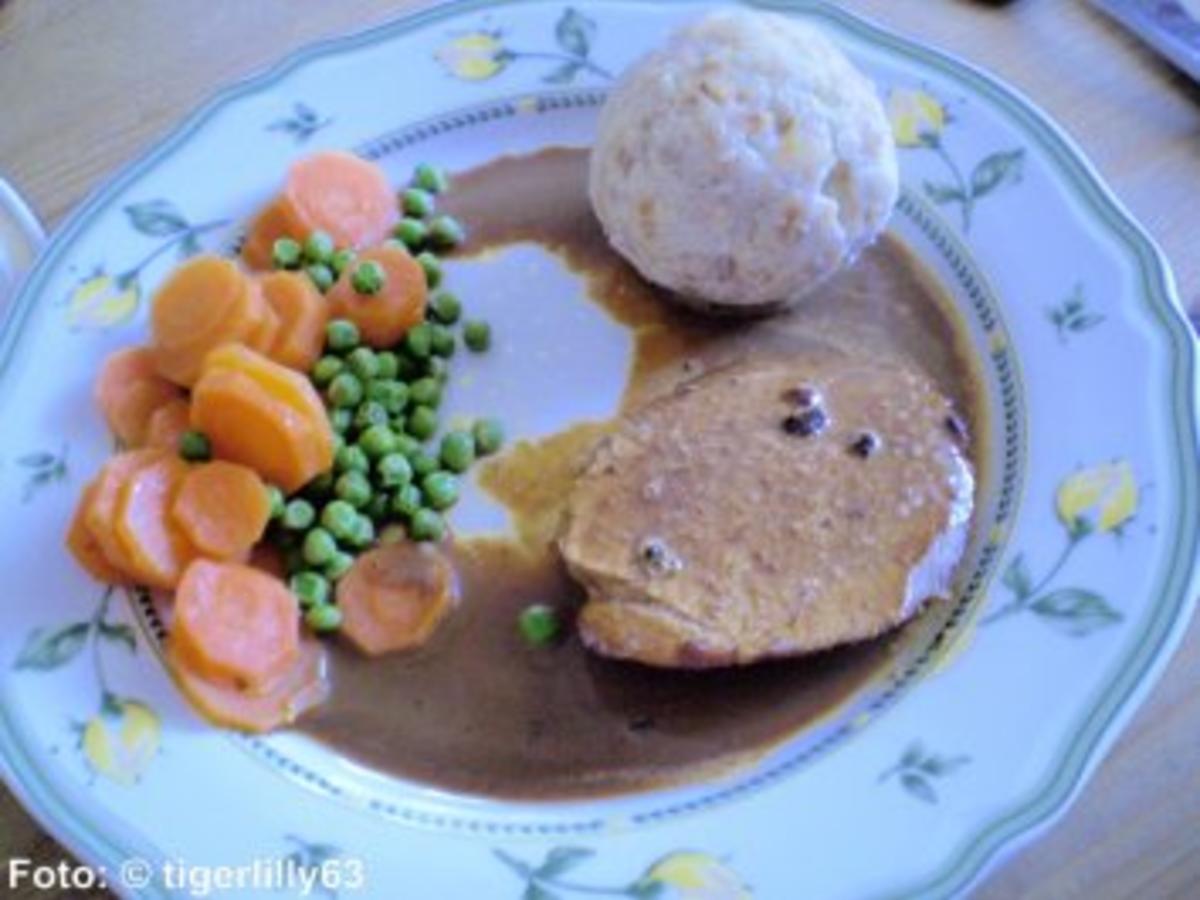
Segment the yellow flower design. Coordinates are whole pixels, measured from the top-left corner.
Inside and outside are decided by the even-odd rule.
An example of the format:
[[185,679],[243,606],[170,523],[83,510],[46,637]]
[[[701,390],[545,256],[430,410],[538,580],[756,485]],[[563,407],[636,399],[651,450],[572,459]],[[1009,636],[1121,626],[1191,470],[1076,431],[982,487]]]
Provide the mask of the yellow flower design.
[[106,708],[89,720],[83,730],[81,748],[86,760],[93,771],[127,787],[137,782],[157,753],[160,745],[161,726],[159,718],[150,708],[140,702],[132,700],[116,700],[106,703]]
[[490,79],[504,69],[509,57],[497,33],[479,31],[460,35],[439,49],[435,54],[436,59],[455,77],[470,81],[478,81]]
[[1094,530],[1105,532],[1115,531],[1135,515],[1140,493],[1129,461],[1121,460],[1097,465],[1077,471],[1062,482],[1055,497],[1058,516],[1073,534]]
[[716,859],[704,853],[683,851],[670,854],[656,862],[645,874],[641,883],[659,885],[673,889],[671,896],[680,900],[751,900],[751,894],[735,872]]
[[105,328],[117,325],[129,320],[137,310],[140,298],[140,288],[136,278],[116,277],[100,272],[79,283],[68,297],[68,321],[72,328]]
[[889,93],[887,110],[896,144],[901,147],[915,147],[935,144],[947,124],[945,107],[935,97],[921,90],[895,89]]

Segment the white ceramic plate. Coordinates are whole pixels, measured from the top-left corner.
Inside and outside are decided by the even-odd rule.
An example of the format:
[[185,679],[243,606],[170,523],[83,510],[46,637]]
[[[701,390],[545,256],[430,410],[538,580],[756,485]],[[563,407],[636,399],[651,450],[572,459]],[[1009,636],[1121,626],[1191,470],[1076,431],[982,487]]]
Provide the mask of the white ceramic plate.
[[[597,894],[659,898],[937,896],[963,892],[999,852],[1048,823],[1068,803],[1164,664],[1191,611],[1199,518],[1195,349],[1163,259],[1066,138],[1025,100],[974,69],[816,2],[781,7],[822,24],[880,83],[900,142],[905,190],[893,227],[940,276],[960,306],[983,367],[994,425],[987,449],[994,465],[962,592],[938,639],[916,658],[899,661],[887,682],[748,769],[708,784],[587,803],[506,803],[447,794],[369,772],[294,734],[251,740],[208,727],[179,699],[159,660],[153,621],[139,605],[106,593],[69,562],[60,539],[79,488],[106,455],[110,441],[88,397],[92,375],[107,350],[144,339],[146,296],[181,254],[229,245],[240,222],[275,188],[288,161],[318,148],[355,147],[400,178],[421,157],[459,168],[510,151],[588,142],[610,77],[701,6],[686,2],[459,3],[305,50],[265,74],[226,90],[82,205],[46,248],[0,331],[0,505],[5,511],[0,566],[9,585],[0,619],[0,759],[6,781],[49,830],[126,894],[186,894],[164,864],[257,866],[257,878],[322,863],[345,897],[570,898]],[[516,398],[531,379],[544,391],[536,408],[516,401],[498,411],[529,435],[615,403],[626,345],[597,314],[559,332],[563,362],[584,354],[595,362],[573,374],[588,390],[566,390],[535,367],[494,369]],[[529,261],[518,254],[488,271],[498,335],[516,335],[503,287]],[[578,294],[578,283],[542,259],[547,294]],[[481,294],[479,268],[460,264],[449,275],[467,297]],[[488,514],[476,500],[463,515]]]

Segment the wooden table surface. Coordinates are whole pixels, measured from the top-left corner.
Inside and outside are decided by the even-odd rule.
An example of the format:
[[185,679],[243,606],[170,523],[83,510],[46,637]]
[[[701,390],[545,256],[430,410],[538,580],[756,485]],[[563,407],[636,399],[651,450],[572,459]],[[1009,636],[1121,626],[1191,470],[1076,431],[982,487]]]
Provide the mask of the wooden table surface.
[[[108,173],[141,152],[216,88],[270,64],[283,54],[314,39],[364,27],[418,5],[407,0],[0,0],[0,173],[16,184],[51,228]],[[966,0],[848,0],[844,5],[983,66],[1024,91],[1073,135],[1121,198],[1167,252],[1189,308],[1200,311],[1200,91],[1080,0],[1024,0],[1000,9]],[[1162,680],[1073,808],[1047,836],[1013,858],[976,892],[981,898],[1147,898],[1200,896],[1200,689],[1200,626],[1193,625]],[[19,855],[54,864],[66,855],[0,787],[0,860]]]

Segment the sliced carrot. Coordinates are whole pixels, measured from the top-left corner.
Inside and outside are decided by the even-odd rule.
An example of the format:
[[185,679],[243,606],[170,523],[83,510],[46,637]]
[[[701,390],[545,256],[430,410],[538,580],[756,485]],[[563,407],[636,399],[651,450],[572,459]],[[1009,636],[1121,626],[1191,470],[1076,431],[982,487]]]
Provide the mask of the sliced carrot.
[[111,584],[128,584],[129,578],[109,561],[100,545],[85,522],[87,512],[94,500],[98,483],[94,481],[86,485],[81,495],[67,533],[66,544],[74,557],[87,572],[99,581]]
[[261,325],[267,305],[247,276],[231,260],[209,255],[196,257],[177,268],[153,299],[151,326],[156,364],[159,372],[167,379],[190,387],[199,375],[205,356],[213,348],[227,342],[247,340]]
[[299,651],[300,621],[298,600],[281,581],[246,565],[200,559],[189,564],[176,592],[174,614],[169,640],[175,653],[193,671],[207,680],[259,694],[270,691],[296,660]]
[[108,356],[102,366],[95,387],[95,397],[110,427],[123,444],[129,447],[141,446],[144,442],[151,417],[158,408],[180,397],[181,393],[178,387],[158,374],[153,351],[146,347],[132,347],[116,351]]
[[247,337],[246,342],[247,346],[257,351],[265,354],[269,353],[278,338],[281,326],[280,318],[274,309],[267,301],[261,290],[259,282],[255,278],[251,285],[251,290],[258,295],[255,302],[260,311],[259,323]]
[[219,460],[191,467],[184,478],[171,510],[174,521],[194,547],[206,556],[226,560],[244,557],[263,536],[270,516],[270,507],[265,484],[255,471],[239,464]]
[[169,642],[166,657],[167,663],[182,691],[199,713],[214,724],[255,733],[263,733],[295,721],[301,714],[324,701],[328,695],[326,651],[317,640],[309,638],[301,641],[296,659],[266,692],[256,693],[207,679],[193,669],[186,658],[181,658]]
[[145,439],[146,446],[160,448],[172,452],[178,452],[180,438],[189,429],[190,405],[188,401],[182,398],[175,398],[154,411],[150,418]]
[[281,196],[287,202],[293,238],[302,239],[315,230],[323,230],[331,236],[338,247],[365,247],[383,240],[398,218],[397,202],[386,175],[381,168],[350,153],[326,150],[292,163]]
[[171,520],[170,510],[189,468],[178,456],[168,455],[140,468],[131,475],[120,489],[115,524],[116,535],[132,567],[131,572],[137,581],[148,586],[169,589],[177,585],[185,567],[195,555],[195,550]]
[[413,648],[424,643],[454,605],[456,586],[452,568],[443,554],[433,546],[408,542],[399,542],[381,547],[359,557],[351,569],[337,584],[337,602],[343,614],[342,632],[363,652],[372,655]]
[[353,289],[352,280],[355,266],[348,266],[328,294],[330,312],[333,317],[350,319],[357,325],[365,342],[376,348],[390,347],[399,341],[409,329],[424,319],[427,296],[427,286],[423,269],[408,252],[399,246],[383,245],[366,250],[359,255],[358,262],[373,260],[381,266],[386,277],[382,291],[372,295],[360,294]]
[[209,438],[216,457],[245,465],[289,493],[298,489],[329,467],[329,463],[314,450],[311,422],[271,396],[254,380],[242,372],[225,370],[211,372],[202,377],[194,389],[191,410],[191,425]]
[[166,457],[167,453],[157,447],[120,453],[110,458],[101,469],[94,482],[95,488],[83,514],[85,525],[111,565],[132,577],[134,566],[116,533],[115,526],[121,490],[134,473],[143,467]]
[[[248,230],[247,236],[242,248],[242,257],[246,264],[252,268],[260,270],[271,270],[273,266],[273,249],[275,241],[279,238],[292,236],[302,240],[306,236],[299,233],[299,225],[293,226],[293,217],[290,211],[290,205],[286,198],[276,197],[262,209],[252,222]],[[292,231],[294,226],[297,230],[294,235]]]
[[267,302],[279,319],[280,327],[273,346],[267,351],[269,356],[281,364],[302,372],[309,372],[323,351],[325,327],[328,319],[328,308],[324,299],[307,276],[293,272],[279,271],[260,277],[259,286]]

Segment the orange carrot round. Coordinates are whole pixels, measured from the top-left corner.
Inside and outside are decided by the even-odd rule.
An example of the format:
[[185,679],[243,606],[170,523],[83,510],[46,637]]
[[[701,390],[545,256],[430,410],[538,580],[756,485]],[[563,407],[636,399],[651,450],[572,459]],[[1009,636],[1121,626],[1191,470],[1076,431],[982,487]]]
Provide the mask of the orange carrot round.
[[155,410],[150,418],[145,437],[145,446],[156,447],[172,452],[178,452],[180,438],[190,427],[190,405],[187,400],[177,397]]
[[267,352],[269,356],[281,364],[305,373],[310,370],[322,353],[328,313],[326,301],[307,276],[295,272],[279,271],[261,277],[259,286],[267,302],[278,318],[280,325],[274,344]]
[[86,514],[94,499],[98,483],[94,481],[86,485],[81,494],[66,537],[66,545],[79,564],[91,575],[98,580],[110,584],[124,584],[129,582],[128,576],[109,561],[100,545],[86,524]]
[[[261,210],[251,223],[241,252],[244,262],[250,267],[257,270],[271,270],[273,266],[273,250],[275,241],[282,237],[293,237],[298,240],[303,240],[305,236],[299,233],[300,225],[294,224],[288,201],[281,197],[275,197]],[[296,228],[296,234],[292,233],[292,228]]]
[[[401,247],[389,244],[371,248],[360,254],[356,264],[348,266],[327,295],[332,317],[349,319],[357,325],[365,342],[376,348],[387,348],[397,343],[409,329],[424,320],[427,297],[427,287],[424,271],[411,255]],[[353,274],[357,265],[366,261],[375,261],[383,270],[385,279],[382,289],[377,294],[360,294],[353,288]]]
[[456,587],[453,570],[443,554],[433,546],[404,541],[380,547],[359,557],[350,570],[337,584],[337,602],[343,614],[341,632],[366,654],[375,655],[417,647],[426,642],[455,603]]
[[153,351],[146,347],[132,347],[116,351],[108,356],[102,366],[95,385],[96,400],[110,427],[123,444],[128,447],[139,447],[145,442],[150,421],[156,410],[181,396],[179,388],[158,373]]
[[198,559],[187,567],[176,591],[174,615],[169,639],[173,651],[193,671],[205,679],[256,693],[267,693],[298,658],[300,638],[300,619],[297,599],[281,581],[243,564]]
[[267,304],[245,274],[230,260],[215,256],[197,256],[178,267],[154,297],[151,313],[151,328],[157,369],[166,379],[190,387],[199,375],[205,357],[211,349],[224,343],[248,340],[263,324]]
[[195,551],[171,520],[170,510],[188,469],[188,465],[176,456],[167,455],[140,468],[132,474],[120,489],[114,526],[117,539],[125,552],[135,579],[146,586],[167,589],[174,588]]
[[203,554],[217,559],[230,560],[244,557],[263,536],[270,516],[270,506],[265,485],[256,472],[242,465],[219,460],[192,467],[184,478],[171,510],[172,519],[190,542]]
[[329,691],[326,676],[326,652],[319,642],[312,638],[301,640],[297,658],[266,690],[256,692],[209,680],[194,670],[186,657],[181,658],[173,643],[169,643],[166,656],[168,665],[182,691],[199,713],[215,725],[256,733],[263,733],[293,722],[300,715],[325,700]]
[[110,458],[101,469],[95,480],[91,498],[83,513],[85,525],[111,565],[132,577],[134,566],[117,535],[115,527],[120,496],[125,484],[140,468],[170,455],[161,449],[149,448],[121,453]]
[[287,205],[291,236],[301,241],[316,229],[328,233],[338,247],[365,247],[383,240],[398,217],[397,201],[386,175],[381,168],[350,153],[339,151],[326,151],[314,154],[291,164],[281,196]]

